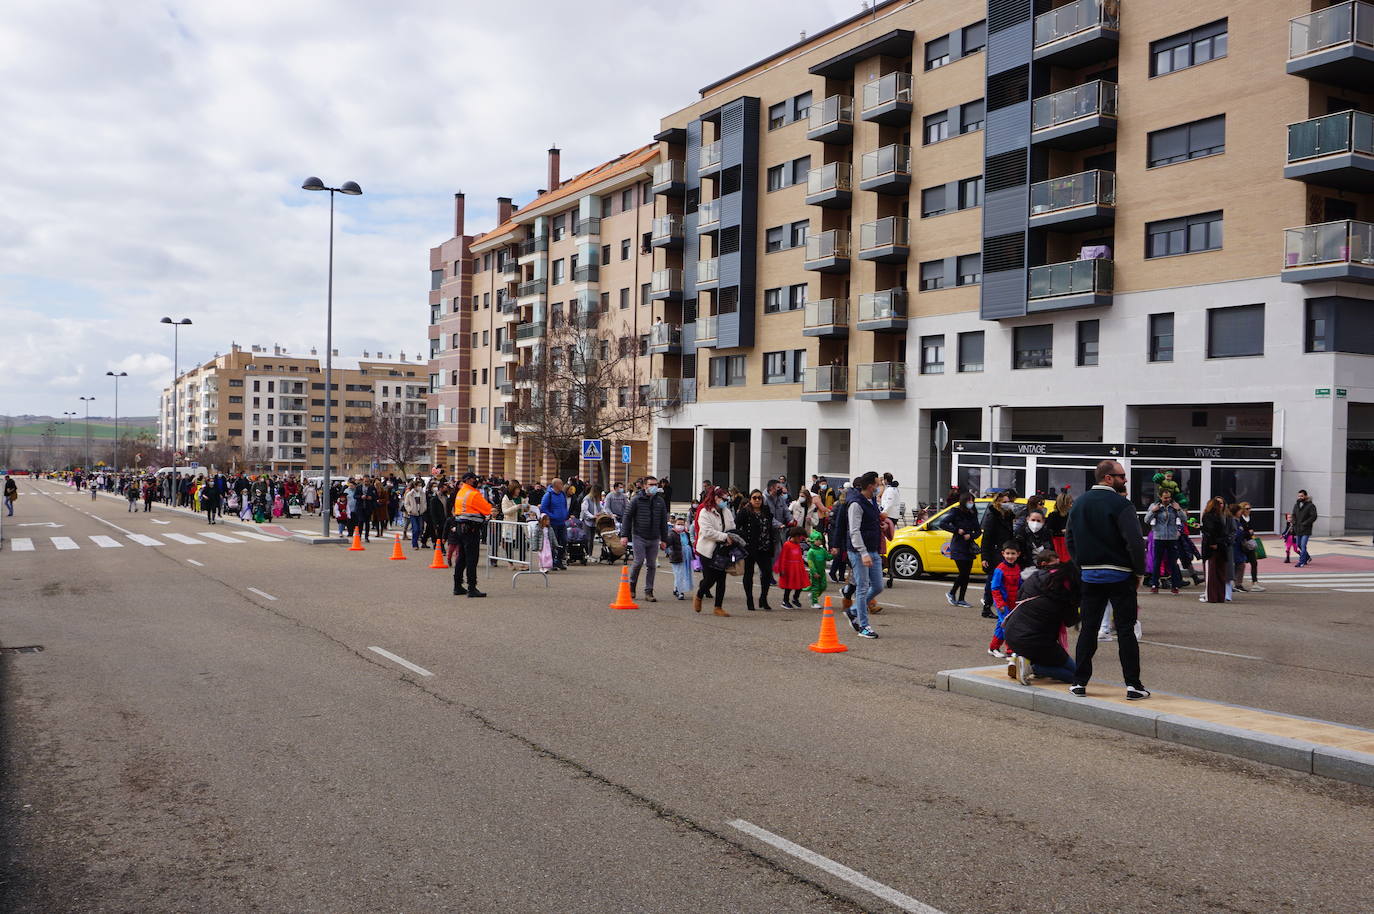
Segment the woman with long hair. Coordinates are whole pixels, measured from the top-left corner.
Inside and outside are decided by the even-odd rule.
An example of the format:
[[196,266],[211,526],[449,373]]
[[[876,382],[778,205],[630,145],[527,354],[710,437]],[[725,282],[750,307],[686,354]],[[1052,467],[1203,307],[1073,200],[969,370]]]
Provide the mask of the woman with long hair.
[[757,568],[760,583],[759,608],[765,611],[772,611],[767,599],[770,588],[774,583],[771,571],[776,538],[771,516],[765,506],[763,494],[760,489],[752,489],[745,505],[736,516],[738,531],[745,542],[746,557],[744,567],[743,581],[747,610],[754,611],[753,576]]
[[1046,518],[1047,529],[1050,531],[1055,551],[1059,555],[1061,562],[1070,562],[1070,557],[1067,550],[1066,537],[1067,520],[1074,501],[1074,496],[1065,488],[1055,499],[1053,510]]
[[1227,512],[1225,500],[1219,495],[1209,500],[1201,516],[1202,538],[1202,556],[1205,564],[1206,592],[1199,600],[1209,603],[1225,603],[1227,580],[1226,567],[1231,545],[1227,532]]
[[712,560],[717,550],[722,549],[730,542],[729,531],[735,528],[735,517],[726,500],[726,492],[717,486],[704,493],[695,515],[695,526],[697,533],[695,549],[701,558],[702,576],[693,600],[694,611],[701,612],[703,599],[714,589],[714,614],[718,616],[730,616],[723,608],[725,588],[726,569]]
[[973,507],[973,496],[966,492],[959,492],[950,496],[950,502],[954,506],[939,519],[937,526],[950,534],[949,555],[958,570],[958,575],[946,596],[947,601],[951,606],[970,607],[966,595],[973,563],[978,554],[977,541],[982,532],[976,512]]

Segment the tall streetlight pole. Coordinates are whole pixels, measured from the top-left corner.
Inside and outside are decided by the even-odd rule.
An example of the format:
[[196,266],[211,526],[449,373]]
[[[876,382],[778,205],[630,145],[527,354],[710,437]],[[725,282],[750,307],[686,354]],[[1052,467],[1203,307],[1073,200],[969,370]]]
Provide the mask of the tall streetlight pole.
[[91,471],[91,449],[89,423],[89,403],[95,401],[96,397],[89,397],[81,396],[79,399],[83,401],[85,405],[85,469],[88,476]]
[[71,459],[71,431],[70,424],[74,419],[76,412],[72,411],[70,412],[64,411],[64,424],[68,425],[66,446],[67,460],[69,464],[74,463]]
[[179,326],[193,324],[189,318],[185,318],[175,321],[168,317],[164,316],[159,323],[171,325],[174,331],[174,368],[172,388],[173,420],[172,461],[171,494],[168,500],[169,505],[175,505],[178,490],[177,469],[177,455],[179,444],[179,418],[178,395],[179,355]]
[[127,376],[127,372],[122,372],[107,371],[106,375],[114,378],[115,389],[114,434],[114,470],[117,474],[121,468],[119,457],[119,436],[118,389],[119,378]]
[[321,511],[324,537],[329,537],[332,506],[330,495],[331,485],[331,460],[332,452],[331,431],[332,417],[331,406],[333,397],[332,374],[332,287],[334,220],[334,194],[339,193],[350,195],[362,195],[362,190],[356,182],[347,181],[337,188],[325,186],[319,177],[310,176],[302,185],[302,189],[310,191],[328,191],[330,195],[329,240],[327,295],[325,363],[325,393],[323,482],[320,503],[326,509]]

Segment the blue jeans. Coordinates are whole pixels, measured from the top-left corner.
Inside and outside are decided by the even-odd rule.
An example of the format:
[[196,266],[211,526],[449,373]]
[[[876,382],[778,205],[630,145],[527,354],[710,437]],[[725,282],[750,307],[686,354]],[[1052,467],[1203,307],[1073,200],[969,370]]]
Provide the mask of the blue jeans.
[[407,521],[411,531],[412,548],[418,548],[420,539],[424,528],[425,519],[423,515],[407,515]]
[[868,552],[872,562],[870,567],[864,567],[862,554],[851,549],[848,554],[852,577],[856,587],[855,600],[853,610],[855,621],[863,628],[869,627],[868,605],[870,600],[876,599],[883,589],[882,556],[877,552]]
[[552,557],[555,566],[566,567],[567,535],[566,522],[555,522],[551,521],[550,527],[554,534]]
[[1307,548],[1309,538],[1308,534],[1295,537],[1295,543],[1298,554],[1298,564],[1305,564],[1310,561],[1310,557],[1308,553]]
[[1076,669],[1074,660],[1061,650],[1062,660],[1062,665],[1032,663],[1032,670],[1037,677],[1050,678],[1069,683],[1073,683]]

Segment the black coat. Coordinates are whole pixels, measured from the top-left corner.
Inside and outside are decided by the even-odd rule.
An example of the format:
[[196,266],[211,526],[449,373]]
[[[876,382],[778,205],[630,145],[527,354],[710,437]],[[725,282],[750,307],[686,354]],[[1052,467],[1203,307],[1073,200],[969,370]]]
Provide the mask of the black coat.
[[1064,564],[1051,571],[1041,570],[1023,579],[1021,598],[1014,610],[1004,621],[1004,631],[1007,642],[1017,653],[1034,654],[1039,649],[1057,645],[1060,626],[1070,627],[1079,621],[1079,591],[1077,574],[1072,565]]
[[740,536],[744,539],[746,550],[752,555],[766,555],[771,558],[776,540],[775,532],[769,515],[746,508],[736,513],[736,526]]
[[[937,526],[941,529],[951,534],[950,556],[954,561],[971,560],[977,556],[976,540],[982,532],[975,510],[957,505],[943,515]],[[958,533],[959,529],[972,536],[967,541]]]
[[1004,545],[1014,539],[1014,515],[1011,509],[1000,511],[990,505],[983,519],[983,537],[981,543],[981,553],[983,561],[994,567],[1001,562],[1001,552]]

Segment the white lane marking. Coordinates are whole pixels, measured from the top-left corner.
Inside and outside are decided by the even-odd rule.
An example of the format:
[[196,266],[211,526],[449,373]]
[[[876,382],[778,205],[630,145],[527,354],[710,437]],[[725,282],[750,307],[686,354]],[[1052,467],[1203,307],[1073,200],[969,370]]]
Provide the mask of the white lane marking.
[[170,525],[171,523],[170,521],[154,519],[153,518],[152,523],[163,525]]
[[894,608],[903,609],[906,607],[896,604],[887,603],[879,601],[877,604],[879,607],[888,608]]
[[1264,658],[1256,656],[1209,649],[1205,649],[1174,644],[1161,642],[1150,641],[1142,639],[1138,639],[1140,643],[1204,653],[1259,661],[1263,661]]
[[20,552],[35,551],[33,542],[31,538],[14,538],[11,542],[11,551]]
[[165,537],[180,543],[191,545],[204,545],[203,541],[190,536],[176,533],[164,533]]
[[123,544],[108,536],[98,535],[93,535],[88,537],[101,548],[122,548]]
[[199,567],[204,567],[203,563],[193,559],[187,559],[188,563],[195,565]]
[[1374,593],[1374,588],[1337,588],[1334,592],[1355,593]]
[[253,587],[248,587],[248,591],[252,592],[270,601],[275,601],[277,598],[258,589]]
[[435,674],[425,669],[402,658],[395,654],[380,647],[370,645],[368,649],[420,675],[428,677]]
[[1345,585],[1355,585],[1369,583],[1374,583],[1374,581],[1360,580],[1332,580],[1316,583],[1296,583],[1289,585],[1294,587],[1316,589],[1328,589],[1335,588]]
[[234,533],[235,537],[245,537],[254,540],[274,543],[283,541],[279,537],[275,537],[253,531],[240,530],[236,529]]
[[1351,572],[1349,573],[1314,574],[1313,575],[1297,574],[1270,575],[1264,580],[1274,583],[1295,583],[1299,581],[1323,581],[1338,580],[1343,581],[1374,578],[1374,573],[1366,572]]
[[128,535],[132,532],[121,527],[109,521],[84,511],[82,513],[93,519],[110,527],[123,534]]
[[209,531],[202,531],[199,535],[211,540],[231,544],[241,544],[245,541],[219,533]]
[[741,819],[737,819],[727,823],[731,826],[880,898],[901,909],[916,914],[943,914],[939,910],[872,879],[850,868]]
[[151,536],[140,534],[129,534],[129,538],[135,543],[146,546],[161,546],[166,545],[161,541]]
[[80,548],[76,542],[70,538],[66,537],[52,537],[51,540],[54,546],[59,550],[75,550]]

